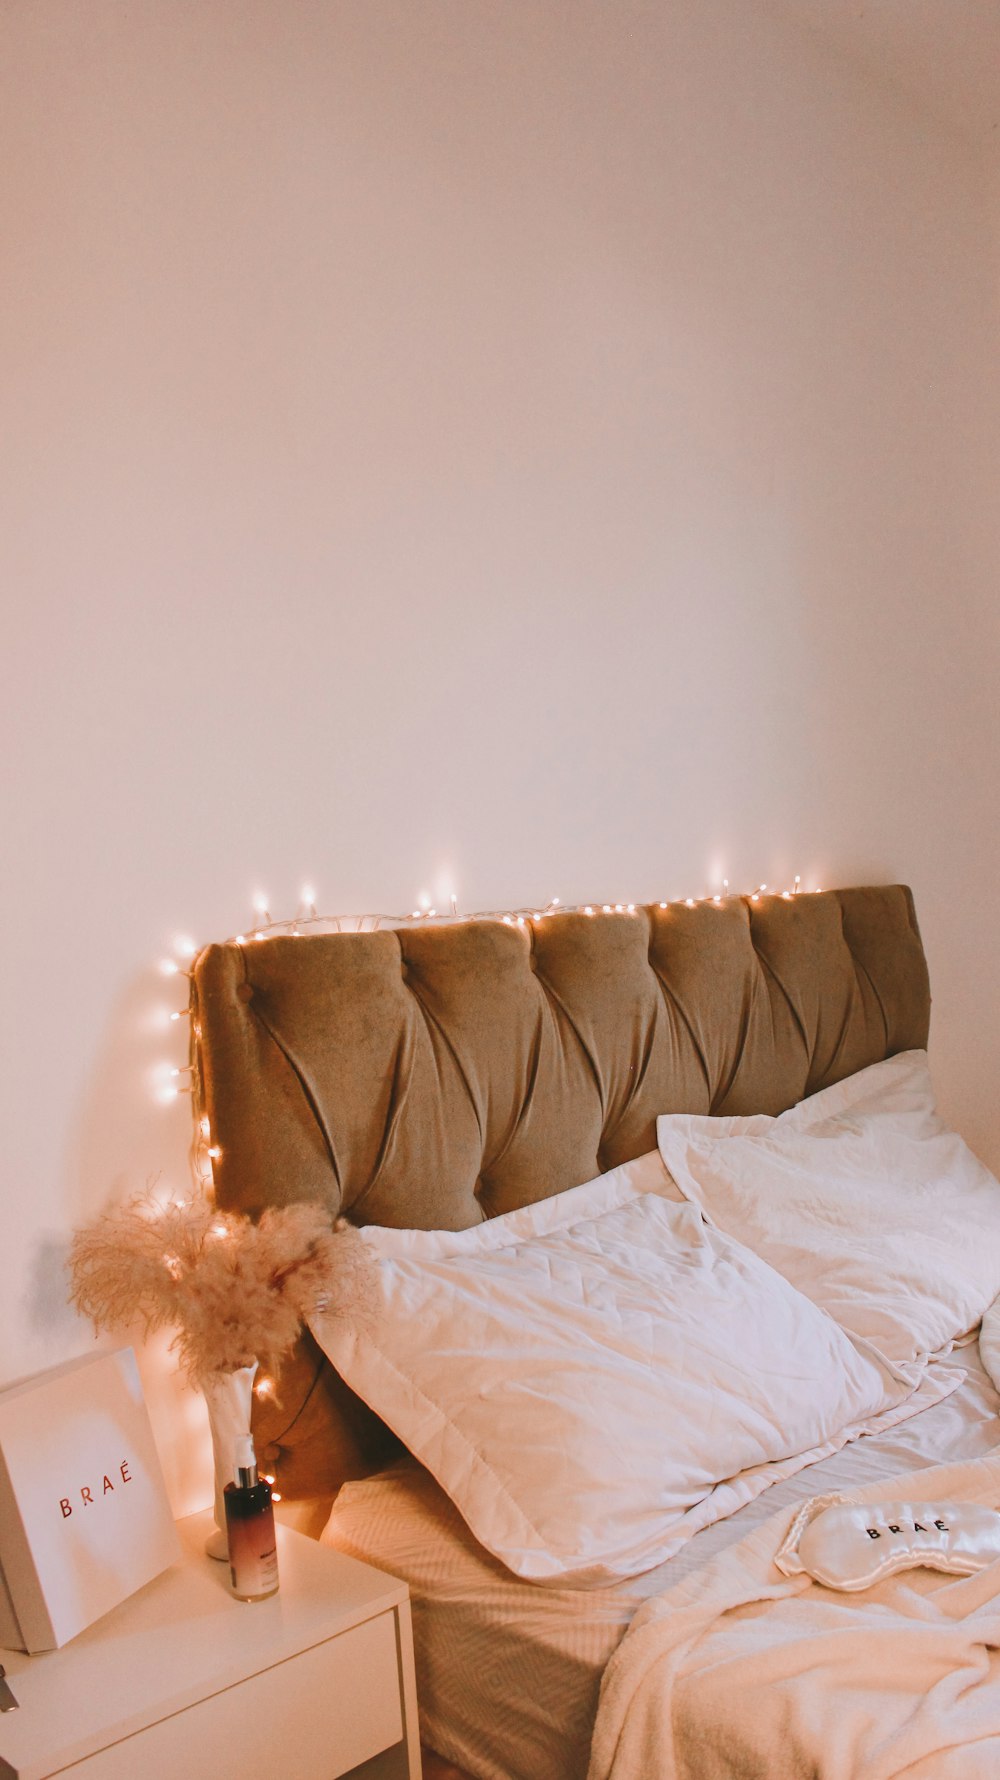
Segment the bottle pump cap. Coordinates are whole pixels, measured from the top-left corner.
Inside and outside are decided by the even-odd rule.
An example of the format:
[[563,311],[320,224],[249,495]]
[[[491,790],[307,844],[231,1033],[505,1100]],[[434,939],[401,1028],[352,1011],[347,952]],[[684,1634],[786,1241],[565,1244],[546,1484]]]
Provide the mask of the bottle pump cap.
[[234,1448],[234,1480],[237,1488],[253,1488],[257,1486],[259,1478],[253,1439],[251,1435],[237,1437]]

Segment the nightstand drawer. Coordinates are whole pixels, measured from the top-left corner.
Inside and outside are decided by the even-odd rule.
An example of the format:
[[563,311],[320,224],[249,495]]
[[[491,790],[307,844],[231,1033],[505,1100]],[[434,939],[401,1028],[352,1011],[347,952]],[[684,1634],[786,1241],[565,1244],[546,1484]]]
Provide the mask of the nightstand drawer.
[[390,1610],[304,1651],[61,1770],[70,1780],[178,1780],[178,1776],[231,1780],[243,1774],[281,1775],[282,1780],[332,1780],[399,1741],[403,1735],[395,1614]]

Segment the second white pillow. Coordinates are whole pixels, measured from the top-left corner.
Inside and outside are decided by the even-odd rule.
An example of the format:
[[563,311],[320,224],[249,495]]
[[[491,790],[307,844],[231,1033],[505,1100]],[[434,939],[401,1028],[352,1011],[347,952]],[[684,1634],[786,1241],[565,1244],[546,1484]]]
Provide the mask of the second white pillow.
[[677,1187],[720,1229],[750,1247],[854,1336],[866,1339],[916,1379],[929,1357],[974,1328],[1000,1291],[1000,1184],[937,1115],[925,1052],[899,1054],[809,1098],[779,1117],[719,1118],[665,1115],[656,1123],[660,1153]]

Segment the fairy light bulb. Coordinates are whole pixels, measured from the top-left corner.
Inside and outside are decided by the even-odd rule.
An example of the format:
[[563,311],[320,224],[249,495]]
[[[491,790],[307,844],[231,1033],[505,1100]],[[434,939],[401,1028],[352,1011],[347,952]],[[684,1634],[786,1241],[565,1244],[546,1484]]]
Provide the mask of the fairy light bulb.
[[606,914],[612,912],[611,905],[606,904],[602,906],[602,911]]
[[688,897],[686,900],[686,906],[690,908],[696,907],[694,898]]
[[156,1092],[156,1097],[161,1104],[169,1104],[177,1100],[179,1096],[178,1086],[173,1082],[168,1082],[160,1085]]
[[659,902],[659,908],[662,910],[666,910],[668,904],[664,901]]
[[594,914],[594,908],[590,905],[586,905],[584,909],[584,914],[589,917],[592,917]]
[[180,965],[173,959],[168,958],[161,961],[159,967],[160,973],[167,977],[171,977],[180,973]]
[[269,1377],[261,1376],[254,1385],[254,1394],[259,1398],[263,1400],[273,1398],[275,1393],[274,1381]]

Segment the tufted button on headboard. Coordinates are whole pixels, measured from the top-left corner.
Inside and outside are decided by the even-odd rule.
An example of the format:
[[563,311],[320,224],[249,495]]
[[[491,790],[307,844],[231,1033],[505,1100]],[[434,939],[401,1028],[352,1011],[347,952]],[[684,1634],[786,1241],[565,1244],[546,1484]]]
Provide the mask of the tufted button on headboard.
[[[313,1199],[358,1223],[459,1229],[580,1183],[654,1147],[659,1112],[772,1113],[889,1054],[926,1044],[930,1008],[926,965],[909,890],[898,885],[808,895],[641,907],[630,913],[561,913],[519,927],[489,920],[208,946],[194,963],[192,991],[200,1099],[221,1154],[214,1166],[219,1204],[252,1213],[297,1199]],[[305,1340],[282,1375],[279,1403],[268,1408],[261,1437],[276,1444],[286,1494],[317,1494],[380,1463],[389,1437]]]

